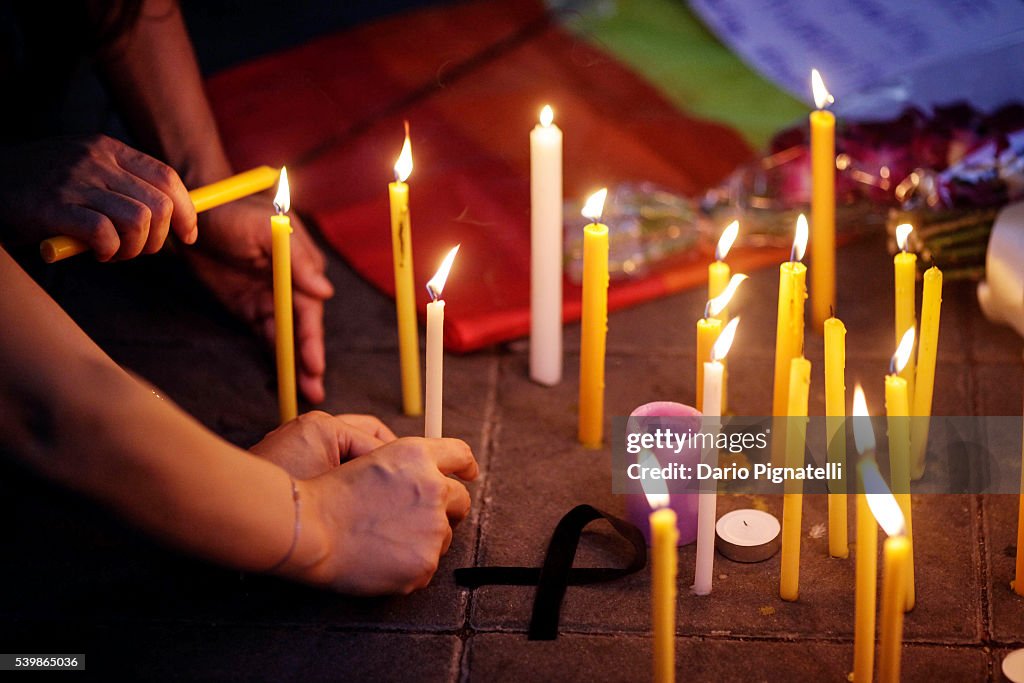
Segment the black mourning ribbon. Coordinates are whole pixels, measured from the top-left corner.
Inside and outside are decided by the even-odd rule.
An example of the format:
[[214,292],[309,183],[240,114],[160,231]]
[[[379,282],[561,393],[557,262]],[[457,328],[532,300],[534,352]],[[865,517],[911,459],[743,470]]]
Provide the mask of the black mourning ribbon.
[[[615,580],[644,569],[647,562],[647,547],[643,535],[635,525],[585,504],[574,508],[561,519],[551,537],[542,567],[505,567],[501,566],[462,568],[455,570],[455,579],[459,586],[474,588],[485,585],[537,585],[537,589],[528,634],[528,640],[553,640],[557,638],[561,606],[568,585],[584,585]],[[618,533],[632,544],[634,553],[629,564],[622,568],[572,568],[582,532],[587,525],[599,519],[607,520]]]

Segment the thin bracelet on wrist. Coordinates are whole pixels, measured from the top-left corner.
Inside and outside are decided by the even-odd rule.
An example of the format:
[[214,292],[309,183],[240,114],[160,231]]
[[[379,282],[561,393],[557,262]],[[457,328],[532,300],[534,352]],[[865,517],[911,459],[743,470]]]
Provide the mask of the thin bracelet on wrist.
[[287,563],[291,558],[296,548],[301,530],[301,503],[299,491],[296,483],[294,479],[289,476],[292,492],[292,497],[294,504],[295,519],[293,537],[289,548],[284,556],[276,563],[265,572],[270,573],[277,571]]

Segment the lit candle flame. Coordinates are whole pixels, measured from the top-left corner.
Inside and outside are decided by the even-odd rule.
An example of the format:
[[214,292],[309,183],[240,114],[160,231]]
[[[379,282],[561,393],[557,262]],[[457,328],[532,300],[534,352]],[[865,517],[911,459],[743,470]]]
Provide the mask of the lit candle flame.
[[874,433],[869,414],[863,389],[858,382],[855,387],[853,402],[853,423],[854,439],[858,453],[862,455],[873,452],[876,446]]
[[286,167],[282,167],[280,173],[278,188],[274,200],[274,205],[276,212],[280,215],[288,212],[290,208],[290,189]]
[[460,244],[452,248],[445,257],[437,271],[431,279],[427,282],[426,287],[432,299],[436,301],[440,298],[455,257],[461,245]]
[[721,235],[716,248],[715,255],[716,260],[720,261],[725,259],[738,234],[739,224],[738,220],[733,220],[726,228]]
[[405,140],[399,156],[394,167],[395,175],[397,182],[405,182],[409,177],[413,169],[413,163],[410,140],[408,122],[405,122]]
[[728,305],[735,293],[741,283],[749,277],[744,274],[734,274],[725,289],[717,296],[707,302],[705,310],[705,318],[715,317]]
[[545,127],[550,127],[553,121],[553,111],[550,105],[545,105],[541,110],[539,119],[542,126]]
[[818,69],[812,69],[811,76],[811,82],[813,95],[817,109],[823,109],[835,102],[834,97],[830,94],[825,85]]
[[595,223],[599,222],[601,218],[607,193],[607,188],[602,188],[590,196],[586,201],[581,213],[585,217]]
[[808,224],[805,215],[801,213],[797,219],[794,239],[791,251],[791,256],[790,261],[795,262],[802,261],[806,249],[808,238]]
[[908,239],[910,234],[913,230],[913,225],[906,223],[904,223],[897,226],[895,230],[897,245],[901,252],[906,252],[909,241]]
[[904,334],[895,352],[890,361],[890,374],[897,374],[903,371],[909,361],[911,355],[914,347],[915,337],[915,327],[910,327]]
[[898,503],[883,479],[874,460],[866,459],[861,462],[858,467],[869,507],[874,517],[884,530],[888,536],[903,535],[906,530],[904,516]]
[[[666,506],[671,502],[666,480],[646,476],[641,478],[641,484],[650,507],[655,510]],[[661,465],[656,455],[647,449],[643,449],[638,457],[638,463],[644,472],[654,468],[660,469]]]
[[711,358],[712,362],[719,362],[725,359],[732,345],[740,318],[735,317],[724,327],[713,345],[711,353]]

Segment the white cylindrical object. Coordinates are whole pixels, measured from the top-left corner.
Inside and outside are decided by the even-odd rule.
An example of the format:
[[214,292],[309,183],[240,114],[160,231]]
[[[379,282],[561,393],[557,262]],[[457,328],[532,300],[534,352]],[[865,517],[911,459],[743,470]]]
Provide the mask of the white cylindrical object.
[[[717,512],[717,486],[714,478],[710,477],[701,482],[698,506],[695,577],[692,589],[696,595],[708,595],[712,589],[715,542],[715,528]],[[705,418],[703,428],[704,433],[712,435],[712,444],[717,436],[721,412],[723,364],[718,361],[704,362],[703,413]],[[702,463],[717,468],[717,448],[713,446],[702,452]]]
[[986,254],[985,281],[978,284],[978,299],[982,310],[988,320],[1012,326],[1020,335],[1024,336],[1024,202],[1017,202],[1006,207],[999,213],[993,225]]
[[778,519],[769,513],[752,509],[742,509],[727,513],[716,523],[717,541],[717,549],[726,557],[737,562],[759,562],[768,559],[779,550],[781,525]]
[[531,379],[543,385],[552,386],[560,382],[563,366],[562,333],[562,254],[563,250],[562,131],[553,123],[547,126],[539,124],[530,132],[531,184],[531,289],[530,308],[531,314],[529,358]]
[[444,300],[438,300],[427,304],[426,345],[425,422],[425,438],[440,438],[442,434],[443,351]]

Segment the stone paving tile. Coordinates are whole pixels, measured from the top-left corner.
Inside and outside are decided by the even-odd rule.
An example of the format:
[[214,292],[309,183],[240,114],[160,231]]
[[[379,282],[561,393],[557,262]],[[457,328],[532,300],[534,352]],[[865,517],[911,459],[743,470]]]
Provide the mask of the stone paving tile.
[[[520,635],[487,633],[471,637],[463,668],[471,682],[542,680],[609,682],[651,680],[651,639],[624,635],[561,635],[557,641],[529,641]],[[676,638],[676,676],[678,680],[747,682],[810,680],[845,680],[852,661],[852,644],[815,641],[797,643],[752,640]],[[988,678],[988,656],[982,651],[933,646],[910,645],[903,649],[902,680],[907,681],[976,681]]]
[[1018,647],[1024,647],[1024,598],[1010,589],[1010,582],[1014,580],[1019,504],[1019,497],[1014,495],[991,495],[983,497],[986,566],[987,572],[988,607],[991,635],[996,642],[1014,644]]
[[34,620],[4,623],[0,628],[0,636],[7,647],[35,649],[44,642],[54,651],[86,653],[86,680],[288,681],[391,680],[402,677],[402,671],[419,681],[443,683],[456,680],[462,644],[457,636],[386,633],[346,633],[320,629],[268,628],[242,628],[217,622],[145,624],[78,622],[52,623]]

